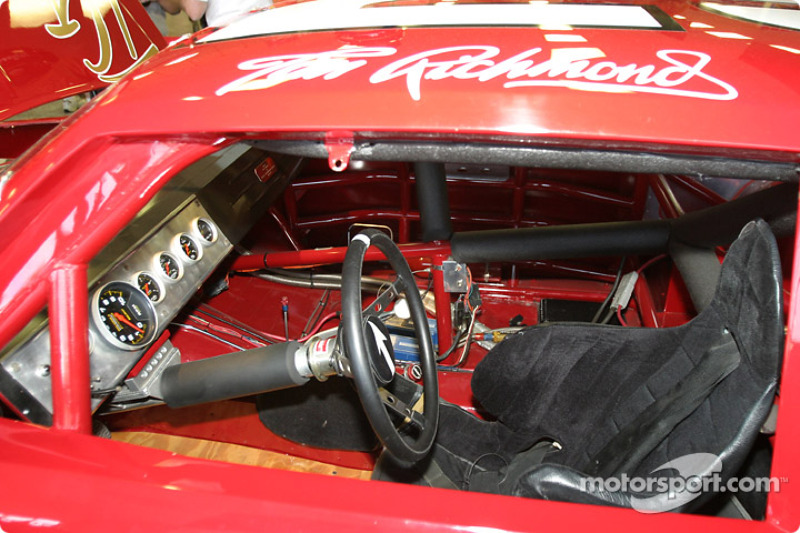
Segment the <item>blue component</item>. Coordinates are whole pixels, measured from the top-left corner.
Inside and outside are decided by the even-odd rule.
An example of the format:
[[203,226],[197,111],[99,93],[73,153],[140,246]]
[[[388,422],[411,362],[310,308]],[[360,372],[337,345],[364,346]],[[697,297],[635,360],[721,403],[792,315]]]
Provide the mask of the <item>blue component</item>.
[[[389,330],[394,351],[395,361],[402,362],[417,363],[420,361],[419,356],[419,346],[413,328],[407,327],[394,327],[390,324],[386,324]],[[438,350],[438,333],[435,319],[428,318],[428,323],[435,351]]]

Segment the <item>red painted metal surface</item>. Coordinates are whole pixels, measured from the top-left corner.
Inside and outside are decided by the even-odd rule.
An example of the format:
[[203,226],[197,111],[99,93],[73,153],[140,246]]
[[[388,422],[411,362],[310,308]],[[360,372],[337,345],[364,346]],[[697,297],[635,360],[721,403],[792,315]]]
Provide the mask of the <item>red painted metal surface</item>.
[[[335,264],[339,264],[343,262],[348,247],[333,247],[325,249],[313,249],[268,253],[264,255],[250,255],[237,258],[232,265],[231,269],[235,271],[247,271],[268,268],[280,268]],[[424,243],[416,244],[400,245],[400,250],[408,260],[423,257],[429,257],[434,254],[449,253],[449,243]],[[379,261],[384,260],[383,254],[375,248],[370,248],[365,255],[365,261]]]
[[[629,510],[531,500],[384,483],[358,481],[199,460],[82,435],[55,432],[0,418],[0,467],[5,481],[0,487],[0,498],[3,503],[0,525],[9,532],[40,530],[43,525],[57,526],[65,531],[98,531],[122,520],[128,529],[194,531],[222,528],[239,531],[262,531],[266,528],[348,532],[370,529],[385,531],[457,531],[590,530],[599,531],[642,530],[657,532],[725,530],[734,533],[763,533],[779,530],[769,523],[664,514],[655,518]],[[36,479],[47,479],[46,483],[35,483],[35,490],[25,490]]]
[[[95,117],[104,124],[113,124],[120,134],[148,131],[165,135],[181,132],[192,134],[209,131],[211,125],[218,131],[249,133],[262,131],[267,124],[272,132],[318,131],[317,140],[322,140],[326,131],[354,131],[357,143],[361,132],[393,132],[455,134],[461,138],[502,133],[520,138],[563,139],[576,143],[615,141],[617,147],[656,142],[657,146],[734,148],[758,152],[764,157],[797,159],[798,142],[789,125],[798,122],[798,96],[792,88],[800,84],[800,75],[794,67],[796,55],[771,45],[800,50],[800,33],[763,27],[708,12],[688,3],[673,3],[662,6],[671,17],[677,15],[683,31],[639,31],[584,28],[562,32],[581,40],[578,44],[550,43],[547,31],[513,28],[407,28],[398,33],[386,32],[385,38],[368,31],[314,32],[298,37],[292,34],[203,44],[179,44],[163,52],[138,71],[135,84],[131,78],[103,96],[116,101]],[[484,81],[455,78],[457,68],[468,69],[472,64],[444,64],[451,69],[420,80],[420,100],[414,100],[408,89],[416,80],[403,76],[378,83],[372,75],[397,60],[449,47],[465,47],[438,59],[454,62],[466,54],[475,56],[487,46],[498,51],[489,61],[500,62],[537,47],[543,51],[534,60],[548,60],[553,50],[589,49],[605,56],[606,67],[635,64],[667,76],[673,66],[658,55],[676,48],[690,53],[672,61],[687,61],[697,69],[672,88],[712,93],[721,89],[710,77],[736,89],[736,98],[724,101],[649,92],[575,90],[562,87],[506,87],[507,78],[500,76]],[[351,70],[339,76],[326,76],[325,69],[278,83],[255,70],[242,70],[238,65],[268,57],[336,51],[344,44],[386,48],[387,56],[358,59]],[[727,31],[751,38],[738,40],[721,37]],[[145,101],[150,102],[146,112],[133,113]],[[253,78],[262,83],[256,86],[242,85]],[[215,75],[197,77],[198,69]],[[707,26],[713,26],[717,35],[708,33]]]
[[637,283],[634,288],[634,293],[636,301],[639,303],[641,308],[640,315],[641,322],[644,327],[655,328],[660,326],[658,317],[649,288],[646,283]]
[[[653,150],[761,157],[797,161],[800,143],[794,129],[800,117],[800,75],[794,54],[778,47],[800,49],[800,33],[753,25],[716,15],[689,4],[662,3],[669,15],[680,15],[684,33],[583,29],[563,33],[585,39],[575,46],[598,49],[615,64],[649,64],[661,49],[672,48],[698,49],[711,58],[703,72],[737,87],[738,97],[733,102],[697,100],[668,95],[584,91],[562,87],[517,91],[503,87],[503,80],[478,81],[447,76],[421,80],[421,99],[413,101],[402,78],[371,84],[368,74],[396,59],[448,46],[496,45],[501,59],[537,46],[553,51],[545,30],[525,28],[409,29],[387,32],[349,31],[277,36],[211,44],[178,44],[123,80],[20,159],[4,177],[0,209],[0,226],[4,235],[0,256],[0,346],[4,346],[48,301],[56,314],[53,327],[66,334],[54,339],[64,355],[85,352],[85,341],[67,332],[85,325],[86,316],[70,318],[65,300],[76,290],[79,274],[53,271],[60,266],[86,264],[179,169],[240,137],[322,139],[330,129],[353,131],[356,138],[392,137],[510,141],[532,145],[556,141],[566,145],[632,147],[654,141]],[[794,531],[800,527],[800,458],[796,452],[800,438],[800,300],[792,298],[772,474],[790,480],[769,496],[767,521],[751,522],[682,515],[645,516],[632,511],[326,478],[196,460],[85,436],[84,397],[74,390],[76,403],[58,400],[60,427],[79,431],[58,432],[0,418],[0,527],[8,531],[54,524],[75,532],[104,529],[123,518],[131,528],[193,530],[223,527],[244,531],[284,525],[288,528],[336,531],[371,528],[450,530],[675,530]],[[334,79],[291,80],[257,90],[217,94],[220,88],[242,76],[241,63],[265,55],[309,53],[339,49],[345,44],[394,47],[392,57],[366,60],[365,67]],[[602,301],[607,283],[521,280],[515,287],[498,286],[492,295],[533,309],[541,287],[566,297]],[[281,266],[341,261],[342,248],[268,254]],[[524,221],[523,181],[515,175],[513,219]],[[752,37],[744,42],[717,37],[701,29],[702,24]],[[791,290],[800,290],[800,242],[796,242]],[[296,198],[286,195],[286,219],[293,228],[298,224]],[[407,249],[411,255],[447,254],[446,244]],[[468,394],[467,375],[461,374],[442,389]],[[236,267],[246,269],[263,267],[263,256],[247,256]],[[646,323],[655,306],[640,298],[637,302]],[[406,187],[401,213],[411,213],[413,203]],[[81,357],[69,358],[69,368],[83,374]],[[411,220],[404,216],[404,240],[412,238]],[[612,191],[606,204],[621,204]],[[675,310],[668,298],[664,317]],[[76,307],[86,309],[79,296]]]
[[[0,26],[4,36],[0,43],[0,70],[4,75],[0,77],[0,121],[39,105],[75,94],[103,88],[157,52],[167,44],[152,23],[139,2],[135,0],[112,0],[108,2],[96,3],[60,0],[39,6],[26,2],[0,2]],[[0,132],[13,125],[0,122]]]
[[0,158],[10,159],[14,159],[18,157],[26,150],[59,123],[61,120],[42,120],[15,122],[13,127],[8,123],[0,122],[0,139],[2,143],[0,146]]
[[[137,142],[115,142],[109,139],[88,143],[80,121],[76,120],[73,126],[39,150],[29,152],[15,163],[0,199],[0,223],[6,235],[4,244],[6,253],[0,255],[0,315],[4,317],[0,329],[0,345],[4,345],[46,305],[49,273],[59,264],[86,264],[144,205],[175,172],[198,158],[215,151],[218,138],[184,139],[166,142],[154,142],[147,151]],[[76,153],[75,146],[80,147],[80,154]]]
[[[640,181],[617,173],[515,168],[512,175],[481,175],[482,167],[476,167],[477,175],[469,179],[468,168],[452,164],[447,181],[451,224],[455,232],[485,229],[530,227],[569,223],[641,219],[644,203],[643,188]],[[293,216],[293,223],[297,230],[306,234],[307,247],[325,246],[337,243],[354,222],[383,224],[392,229],[398,243],[406,243],[421,239],[420,214],[414,200],[416,182],[408,163],[392,163],[358,162],[358,168],[346,173],[333,173],[327,166],[312,162],[302,176],[291,183],[285,199],[287,217]],[[342,194],[340,191],[358,187],[358,194]]]
[[442,268],[442,264],[448,257],[443,254],[434,254],[432,266],[433,291],[436,307],[436,311],[437,329],[439,337],[439,353],[442,354],[448,350],[452,345],[452,333],[453,331],[451,313],[451,302],[450,293],[446,292],[444,284],[444,274]]
[[281,213],[276,208],[272,207],[269,211],[270,214],[281,229],[284,235],[292,248],[296,251],[298,251],[302,248],[293,228]]
[[[224,520],[228,527],[246,530],[262,516],[261,520],[284,519],[295,527],[301,527],[310,519],[313,526],[334,530],[357,527],[361,520],[389,529],[425,526],[434,529],[460,530],[464,527],[490,527],[501,530],[524,530],[545,527],[586,527],[601,519],[614,529],[646,527],[655,531],[682,528],[694,529],[724,527],[733,531],[773,531],[769,523],[752,523],[687,516],[662,516],[650,521],[635,512],[438,491],[417,493],[420,489],[388,484],[353,485],[345,480],[324,480],[315,476],[295,475],[191,460],[95,439],[75,440],[54,439],[49,431],[27,430],[14,433],[14,446],[2,446],[9,453],[1,460],[13,463],[3,470],[12,484],[21,475],[29,476],[32,469],[48,468],[48,479],[52,482],[37,503],[45,502],[52,515],[33,514],[34,509],[42,509],[15,495],[5,495],[4,516],[56,519],[66,524],[90,528],[83,520],[86,513],[75,511],[80,501],[72,500],[73,492],[56,500],[51,487],[60,487],[62,483],[79,483],[85,494],[92,494],[93,504],[101,507],[100,514],[113,510],[119,497],[162,509],[165,501],[149,501],[152,494],[171,494],[169,510],[159,513],[159,523],[162,527],[180,519],[184,525],[188,517],[210,521]],[[318,494],[327,490],[349,493],[347,502],[338,502],[338,514],[311,518],[306,515],[314,511],[323,512],[317,500],[297,499],[290,506],[299,516],[283,516],[276,509],[302,494]],[[604,290],[595,283],[575,282],[572,288],[561,280],[548,283],[538,282],[541,297],[554,291],[580,298],[592,293],[597,301],[604,297]],[[443,395],[468,395],[469,374],[444,374],[447,385],[443,387]],[[202,504],[209,495],[206,488],[210,482],[216,486],[214,512],[199,518],[190,509]],[[71,458],[58,457],[52,465],[41,457],[41,447],[70,446]],[[514,300],[520,298],[512,290],[486,287],[487,293]],[[395,511],[396,506],[385,506],[386,501],[416,501],[421,497],[425,502]],[[236,505],[241,497],[249,503],[247,513]],[[98,496],[98,492],[115,494],[112,502]],[[71,464],[77,458],[82,460],[80,473]],[[88,468],[84,456],[89,454],[94,462]],[[31,444],[20,446],[21,433]],[[256,496],[250,491],[253,486],[261,487]],[[165,478],[163,461],[170,467]],[[6,423],[0,424],[0,440]],[[141,517],[140,523],[147,524],[148,517]],[[28,458],[22,461],[17,458],[24,453]],[[536,524],[531,524],[531,516],[537,516]],[[184,472],[180,465],[186,465],[189,470]],[[131,478],[138,480],[132,487]]]
[[50,276],[51,282],[49,307],[50,315],[52,387],[53,395],[53,426],[56,429],[73,431],[90,435],[92,431],[90,396],[90,365],[89,360],[87,274],[86,265],[69,265],[56,267]]

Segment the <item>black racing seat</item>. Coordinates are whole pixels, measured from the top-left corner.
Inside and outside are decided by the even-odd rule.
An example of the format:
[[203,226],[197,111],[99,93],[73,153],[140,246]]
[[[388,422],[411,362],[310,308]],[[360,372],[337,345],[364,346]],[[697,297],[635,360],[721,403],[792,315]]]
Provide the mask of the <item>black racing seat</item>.
[[[643,511],[693,510],[741,468],[773,404],[783,344],[781,274],[776,242],[767,224],[759,220],[746,225],[725,258],[715,295],[709,306],[687,324],[673,328],[653,329],[558,322],[529,328],[497,345],[476,368],[472,381],[473,395],[497,421],[485,422],[451,405],[443,405],[438,437],[431,457],[412,474],[399,475],[381,467],[378,476],[424,484],[554,500],[633,507]],[[680,485],[692,476],[710,481],[703,487]]]

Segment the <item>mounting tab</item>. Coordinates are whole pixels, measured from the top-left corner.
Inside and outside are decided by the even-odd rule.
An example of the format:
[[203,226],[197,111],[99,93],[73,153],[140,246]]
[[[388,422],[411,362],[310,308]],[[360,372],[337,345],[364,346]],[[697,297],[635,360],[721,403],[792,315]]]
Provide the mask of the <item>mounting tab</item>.
[[336,172],[344,171],[349,165],[350,156],[354,149],[354,144],[353,133],[349,131],[332,131],[325,134],[325,148],[328,154],[329,167]]

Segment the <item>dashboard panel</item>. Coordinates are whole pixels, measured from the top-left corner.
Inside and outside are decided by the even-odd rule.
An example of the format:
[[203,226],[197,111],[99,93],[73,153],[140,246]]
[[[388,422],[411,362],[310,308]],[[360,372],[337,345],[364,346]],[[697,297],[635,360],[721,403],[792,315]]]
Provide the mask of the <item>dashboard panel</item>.
[[[232,249],[232,243],[196,197],[192,198],[152,232],[94,283],[89,292],[89,329],[92,405],[94,410],[111,394],[117,392],[119,385],[189,300]],[[9,390],[9,379],[17,393],[16,404],[22,414],[35,422],[47,424],[53,412],[50,372],[50,339],[49,330],[45,327],[0,363],[4,371],[4,390]],[[153,356],[154,363],[175,352],[166,342]]]
[[[177,173],[93,259],[88,266],[89,326],[92,408],[112,411],[137,408],[159,402],[160,376],[167,366],[180,361],[181,353],[162,335],[171,322],[233,248],[267,211],[304,164],[302,158],[271,153],[244,142],[223,149],[196,162]],[[24,418],[42,425],[51,425],[53,410],[47,309],[43,309],[11,342],[0,350],[0,397]],[[267,175],[258,171],[261,167],[273,170]]]

